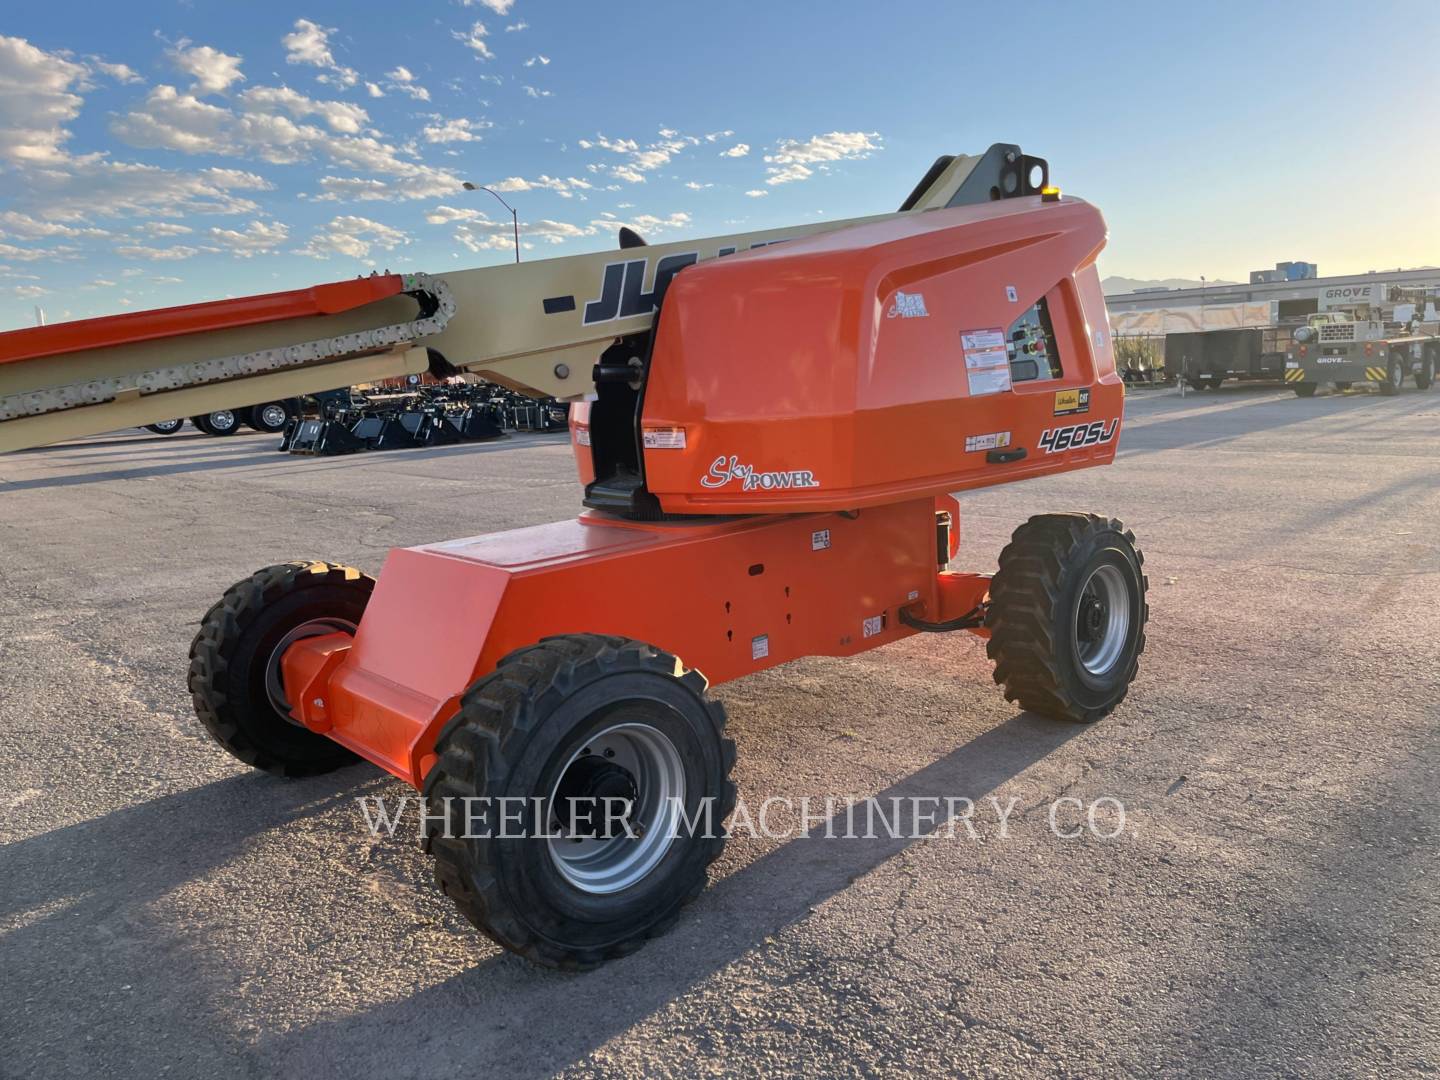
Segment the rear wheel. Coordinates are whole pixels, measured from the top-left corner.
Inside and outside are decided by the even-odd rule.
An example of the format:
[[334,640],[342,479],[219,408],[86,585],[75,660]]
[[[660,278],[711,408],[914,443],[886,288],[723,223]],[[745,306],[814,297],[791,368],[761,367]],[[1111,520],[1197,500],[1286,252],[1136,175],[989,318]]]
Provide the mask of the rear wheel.
[[1036,713],[1063,720],[1089,723],[1104,716],[1123,700],[1138,669],[1148,612],[1142,554],[1121,522],[1089,514],[1054,514],[1033,517],[1015,531],[1000,557],[999,568],[992,581],[986,622],[991,632],[986,652],[995,663],[994,680],[1005,688],[1006,699]]
[[1403,385],[1405,373],[1405,364],[1403,358],[1397,354],[1392,353],[1388,362],[1385,380],[1380,383],[1380,392],[1386,396],[1392,396],[1399,393]]
[[1297,396],[1304,398],[1313,397],[1317,389],[1318,383],[1293,383],[1293,389]]
[[207,414],[191,417],[192,424],[207,435],[216,436],[226,436],[235,434],[240,428],[240,417],[232,410],[218,410]]
[[1335,388],[1340,391],[1347,391],[1352,389],[1353,383],[1350,381],[1336,381],[1334,384]]
[[1434,358],[1427,352],[1421,363],[1420,370],[1415,373],[1414,377],[1417,388],[1421,390],[1428,390],[1434,382],[1435,370]]
[[724,821],[734,807],[734,742],[724,737],[724,708],[706,698],[704,678],[662,650],[622,638],[577,634],[550,638],[510,654],[465,693],[459,713],[443,729],[434,749],[440,757],[423,784],[427,808],[425,849],[434,856],[437,882],[469,921],[501,945],[540,964],[579,971],[630,952],[674,923],[681,907],[705,888],[708,867],[724,847]]
[[177,433],[184,425],[184,418],[178,418],[144,425],[144,429],[160,435],[171,435]]
[[1205,380],[1204,385],[1206,389],[1214,391],[1219,389],[1223,381],[1223,380],[1216,378]]
[[354,634],[373,589],[374,580],[356,569],[335,564],[295,562],[268,567],[232,586],[206,614],[190,651],[189,687],[199,719],[211,736],[235,757],[258,769],[286,777],[308,776],[330,771],[360,760],[355,754],[324,736],[311,731],[290,718],[279,664],[286,648],[300,639],[343,631]]

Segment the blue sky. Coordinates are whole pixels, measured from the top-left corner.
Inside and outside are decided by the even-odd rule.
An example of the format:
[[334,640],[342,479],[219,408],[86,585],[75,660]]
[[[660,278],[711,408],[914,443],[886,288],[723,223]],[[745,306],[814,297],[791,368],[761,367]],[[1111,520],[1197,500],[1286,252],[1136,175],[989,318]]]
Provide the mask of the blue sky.
[[379,268],[437,271],[510,259],[508,215],[485,193],[460,190],[461,180],[501,186],[520,213],[526,260],[610,247],[620,221],[660,240],[893,210],[935,156],[1012,140],[1049,159],[1057,182],[1102,207],[1112,230],[1102,272],[1133,277],[1235,278],[1283,259],[1311,259],[1327,274],[1440,262],[1440,214],[1433,208],[1440,92],[1440,5],[1426,3],[944,5],[555,3],[538,0],[417,0],[411,3],[133,1],[10,5],[0,21],[0,329],[28,325],[39,303],[51,321],[299,286]]

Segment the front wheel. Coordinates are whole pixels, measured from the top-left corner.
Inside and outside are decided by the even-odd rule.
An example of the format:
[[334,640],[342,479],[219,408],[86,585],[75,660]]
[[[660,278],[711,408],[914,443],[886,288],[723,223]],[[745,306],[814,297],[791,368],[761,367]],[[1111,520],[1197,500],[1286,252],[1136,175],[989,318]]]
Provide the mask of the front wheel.
[[724,848],[724,821],[734,807],[734,743],[724,736],[725,711],[706,697],[704,678],[662,650],[623,638],[576,634],[552,637],[510,654],[464,694],[459,712],[443,729],[434,747],[439,759],[422,785],[427,804],[425,849],[434,856],[437,882],[469,921],[502,946],[542,965],[580,971],[630,952],[674,923],[681,907],[705,888],[708,867]]
[[144,425],[144,429],[160,435],[172,435],[180,431],[184,424],[184,417],[156,422],[152,424]]
[[233,585],[206,614],[190,650],[189,686],[199,721],[219,744],[244,763],[279,776],[296,777],[324,773],[360,760],[350,750],[292,720],[281,673],[281,661],[286,648],[303,638],[339,632],[355,633],[374,586],[374,580],[353,568],[320,562],[297,562],[270,566]]
[[991,631],[986,653],[995,663],[994,680],[1004,687],[1006,699],[1043,716],[1078,722],[1092,722],[1111,712],[1124,698],[1138,670],[1148,612],[1143,557],[1130,533],[1119,520],[1079,513],[1035,516],[1017,529],[1000,556],[998,571],[992,581],[986,623]]
[[1348,391],[1352,389],[1353,383],[1350,381],[1336,381],[1334,385],[1337,391]]
[[1302,398],[1309,398],[1314,396],[1319,385],[1315,383],[1295,383],[1293,387],[1295,394]]

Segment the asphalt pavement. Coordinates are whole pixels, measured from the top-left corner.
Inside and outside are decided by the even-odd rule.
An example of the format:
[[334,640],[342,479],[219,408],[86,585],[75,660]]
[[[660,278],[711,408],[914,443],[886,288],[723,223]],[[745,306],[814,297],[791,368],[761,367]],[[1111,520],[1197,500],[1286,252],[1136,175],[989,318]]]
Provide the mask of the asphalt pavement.
[[372,838],[355,798],[406,790],[367,765],[300,782],[259,775],[225,755],[198,726],[185,690],[186,650],[201,615],[228,584],[269,563],[313,556],[380,571],[387,549],[556,520],[576,512],[579,494],[565,437],[520,435],[498,443],[327,459],[284,457],[268,437],[120,434],[0,458],[0,1077],[697,1077],[721,1075],[1063,1077],[1431,1076],[1440,1071],[1440,391],[1295,397],[1284,389],[1226,387],[1215,393],[1132,393],[1117,464],[964,496],[962,567],[989,570],[1012,529],[1032,513],[1083,509],[1121,517],[1143,545],[1151,585],[1149,643],[1129,699],[1094,727],[1060,726],[1015,710],[992,683],[982,643],[967,634],[923,635],[849,660],[811,659],[718,687],[741,751],[735,777],[748,804],[810,796],[974,798],[973,828],[920,840],[737,836],[676,928],[630,957],[579,977],[534,968],[478,936],[433,885],[430,864],[411,837]]

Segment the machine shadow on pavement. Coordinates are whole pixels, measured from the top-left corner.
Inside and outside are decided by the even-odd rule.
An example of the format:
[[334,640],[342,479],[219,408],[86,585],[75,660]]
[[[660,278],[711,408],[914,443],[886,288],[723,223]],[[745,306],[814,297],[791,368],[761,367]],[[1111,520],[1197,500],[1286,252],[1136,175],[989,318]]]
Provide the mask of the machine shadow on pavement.
[[[283,465],[288,468],[327,468],[348,467],[360,462],[375,463],[376,453],[339,456],[298,463],[288,455],[281,455],[274,449],[275,439],[266,439],[266,451],[231,455],[212,454],[199,461],[192,455],[134,467],[7,480],[0,475],[0,490],[15,491],[74,487],[120,480],[239,469],[249,466],[269,464]],[[410,449],[387,452],[384,457],[413,463],[435,457],[498,453],[532,445],[529,440],[512,439],[486,443]],[[558,444],[569,440],[555,437],[540,436],[544,441]],[[113,460],[113,455],[106,455],[107,460]]]
[[[572,1064],[717,973],[919,841],[904,837],[823,839],[828,827],[843,835],[845,823],[843,812],[804,836],[797,836],[712,885],[683,914],[677,927],[638,952],[589,974],[569,975],[540,969],[504,952],[405,1000],[291,1032],[264,1046],[263,1059],[286,1062],[296,1075],[314,1075],[347,1058],[346,1047],[386,1044],[396,1063],[415,1075],[441,1074],[453,1060],[471,1060],[483,1074],[515,1078],[547,1076]],[[1023,711],[873,796],[884,807],[890,799],[965,797],[977,802],[1088,729],[1085,725],[1058,723]],[[533,1026],[534,1018],[574,1014],[577,994],[588,1004],[560,1041],[550,1027],[541,1046],[515,1034]],[[484,1023],[476,1022],[477,998],[483,998]]]

